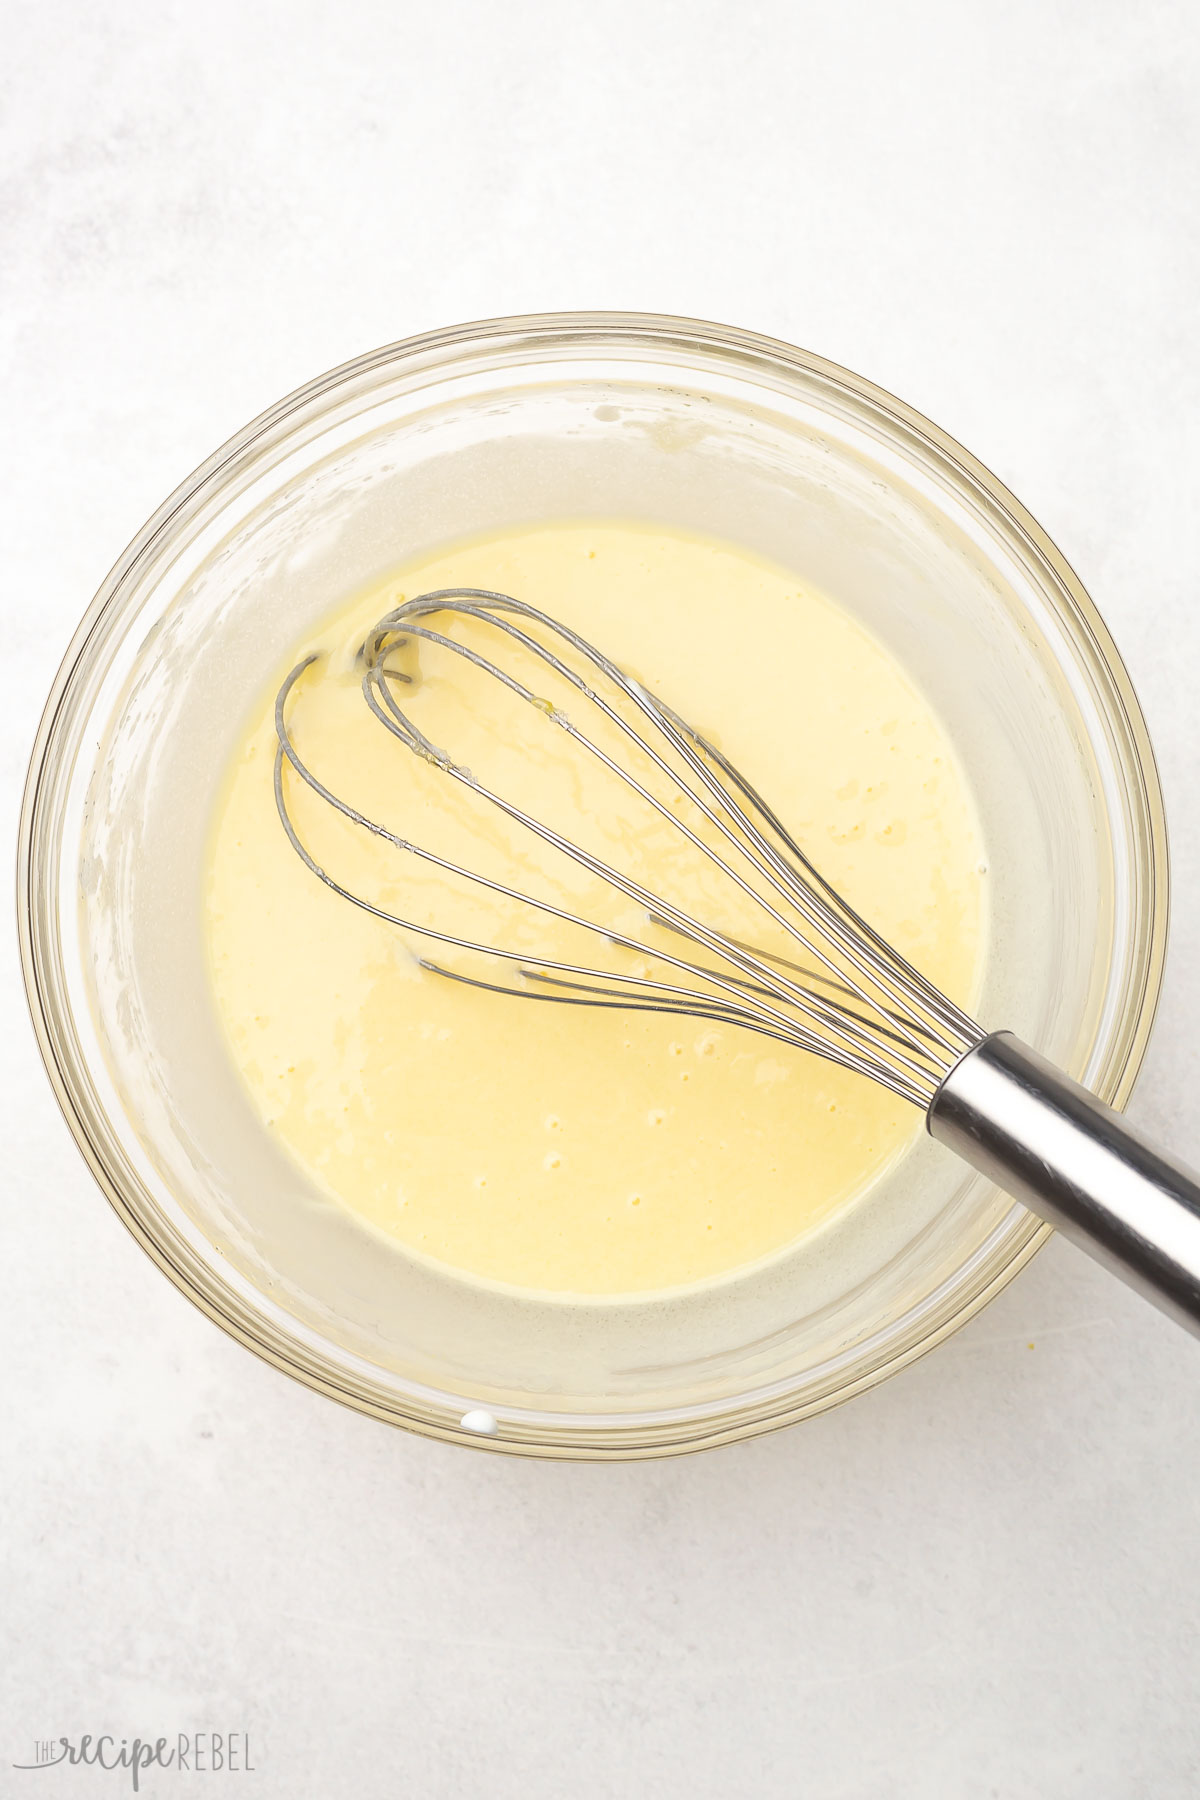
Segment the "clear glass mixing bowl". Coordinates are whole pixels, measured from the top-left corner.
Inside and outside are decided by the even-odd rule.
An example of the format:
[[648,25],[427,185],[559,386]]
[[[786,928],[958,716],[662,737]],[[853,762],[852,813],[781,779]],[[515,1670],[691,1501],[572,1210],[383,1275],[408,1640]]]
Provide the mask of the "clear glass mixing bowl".
[[[991,860],[993,905],[979,1018],[1015,1029],[1116,1105],[1126,1098],[1143,1054],[1162,975],[1168,874],[1161,798],[1143,718],[1114,646],[1077,578],[1035,523],[989,473],[930,423],[857,376],[789,346],[725,327],[654,316],[569,314],[492,321],[429,334],[359,358],[288,397],[217,452],[152,517],[104,584],[68,651],[37,734],[21,827],[19,905],[24,971],[42,1051],[64,1113],[99,1182],[130,1229],[180,1289],[246,1345],[315,1388],[379,1417],[442,1437],[480,1443],[460,1421],[482,1407],[499,1421],[492,1448],[597,1459],[690,1450],[796,1420],[852,1395],[929,1349],[985,1303],[1033,1253],[1047,1229],[922,1137],[880,1187],[795,1251],[720,1283],[652,1300],[570,1303],[472,1286],[413,1263],[314,1191],[262,1130],[226,1060],[204,980],[199,905],[205,831],[220,771],[253,695],[288,647],[344,596],[414,554],[459,535],[548,517],[639,516],[725,536],[794,569],[863,620],[890,647],[949,723],[978,804]],[[729,655],[770,655],[747,631]]]

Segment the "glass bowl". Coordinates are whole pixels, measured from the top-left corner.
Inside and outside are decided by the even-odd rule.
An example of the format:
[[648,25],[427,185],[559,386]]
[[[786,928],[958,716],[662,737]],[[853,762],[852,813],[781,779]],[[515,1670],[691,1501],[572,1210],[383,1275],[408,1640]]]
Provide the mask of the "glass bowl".
[[[222,767],[252,700],[287,648],[340,600],[412,555],[468,533],[550,517],[636,516],[723,536],[793,569],[859,617],[892,650],[949,725],[978,806],[990,860],[992,900],[979,1019],[1016,1030],[1115,1105],[1126,1100],[1144,1051],[1160,984],[1168,909],[1162,802],[1144,721],[1115,647],[1078,580],[1035,522],[989,473],[927,420],[857,376],[778,341],[693,320],[622,314],[565,314],[497,320],[432,333],[368,354],[314,381],[254,421],[185,482],[137,536],[92,603],[53,686],[34,749],[20,831],[19,914],[25,978],[42,1052],[63,1111],[102,1188],[139,1241],[186,1295],[248,1347],[313,1387],[375,1416],[441,1437],[519,1453],[606,1459],[691,1450],[801,1419],[859,1392],[938,1343],[1009,1281],[1047,1235],[1047,1228],[920,1136],[872,1193],[794,1249],[723,1281],[648,1299],[572,1302],[465,1283],[406,1257],[316,1192],[263,1131],[226,1058],[204,978],[199,902],[205,833]],[[485,1440],[463,1423],[483,1411],[497,1427]],[[770,654],[747,635],[729,655]]]

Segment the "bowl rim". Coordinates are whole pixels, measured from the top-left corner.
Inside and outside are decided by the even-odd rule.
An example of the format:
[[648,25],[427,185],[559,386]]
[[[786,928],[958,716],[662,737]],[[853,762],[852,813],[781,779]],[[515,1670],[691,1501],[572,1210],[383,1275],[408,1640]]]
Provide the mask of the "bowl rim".
[[73,634],[54,678],[32,745],[19,819],[16,894],[19,950],[26,997],[39,1049],[60,1111],[101,1190],[141,1247],[189,1300],[242,1345],[309,1387],[356,1410],[428,1436],[500,1453],[577,1460],[630,1460],[688,1452],[761,1434],[827,1410],[908,1366],[957,1331],[1007,1285],[1051,1236],[1053,1228],[1033,1218],[1001,1268],[936,1325],[830,1393],[738,1413],[736,1401],[685,1435],[634,1443],[623,1431],[608,1439],[600,1416],[569,1441],[483,1437],[338,1384],[267,1320],[207,1288],[151,1229],[93,1133],[63,1056],[39,933],[40,851],[46,828],[44,795],[87,650],[117,609],[127,584],[224,475],[253,455],[308,406],[393,364],[429,362],[485,344],[524,346],[626,342],[643,348],[691,345],[711,353],[741,353],[799,377],[820,381],[868,405],[902,434],[912,434],[984,495],[1052,573],[1069,607],[1070,635],[1086,644],[1110,681],[1137,779],[1130,806],[1141,813],[1145,839],[1141,989],[1131,994],[1127,1011],[1132,1023],[1103,1097],[1120,1108],[1131,1094],[1148,1045],[1161,992],[1169,916],[1169,858],[1165,814],[1157,765],[1141,706],[1116,644],[1077,574],[1041,526],[1000,480],[956,440],[906,402],[840,364],[767,335],[688,316],[623,311],[558,311],[493,317],[447,326],[394,341],[337,365],[285,395],[224,442],[168,495],[116,560]]

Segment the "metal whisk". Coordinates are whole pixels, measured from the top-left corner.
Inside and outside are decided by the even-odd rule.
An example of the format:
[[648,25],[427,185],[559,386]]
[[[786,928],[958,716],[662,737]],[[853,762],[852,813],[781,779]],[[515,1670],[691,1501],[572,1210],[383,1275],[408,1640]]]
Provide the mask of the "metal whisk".
[[[1200,1333],[1200,1186],[1195,1175],[1148,1144],[1113,1111],[1007,1031],[987,1034],[870,927],[817,871],[764,798],[718,749],[642,684],[564,624],[510,596],[484,590],[446,589],[409,600],[380,620],[360,652],[363,698],[382,727],[461,790],[593,877],[600,893],[621,901],[618,918],[594,915],[437,853],[368,818],[327,786],[299,755],[287,717],[294,688],[318,658],[309,656],[288,674],[276,698],[275,794],[280,819],[294,849],[315,876],[345,899],[413,936],[453,951],[465,968],[420,955],[421,967],[482,989],[548,1003],[676,1014],[749,1029],[859,1072],[924,1110],[933,1136],[1095,1255],[1195,1332]],[[690,893],[662,893],[594,848],[515,804],[428,738],[414,719],[415,674],[402,665],[426,644],[540,713],[547,729],[566,733],[569,751],[603,769],[642,817],[680,832],[693,869],[717,873],[741,919],[757,919],[753,941],[699,915]],[[289,772],[339,816],[426,868],[580,936],[587,958],[546,957],[497,941],[483,942],[401,916],[340,882],[307,847],[288,804]],[[547,683],[567,704],[546,698]]]

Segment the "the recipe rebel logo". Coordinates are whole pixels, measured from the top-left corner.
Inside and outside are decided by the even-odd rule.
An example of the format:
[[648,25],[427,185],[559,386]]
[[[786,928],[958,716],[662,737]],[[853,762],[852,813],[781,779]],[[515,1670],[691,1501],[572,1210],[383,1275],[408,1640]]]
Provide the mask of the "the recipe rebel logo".
[[219,1733],[210,1731],[149,1738],[86,1734],[73,1739],[66,1736],[37,1740],[33,1760],[12,1763],[14,1770],[35,1771],[67,1765],[125,1772],[134,1793],[140,1792],[143,1775],[158,1770],[188,1774],[235,1774],[256,1772],[248,1732]]

